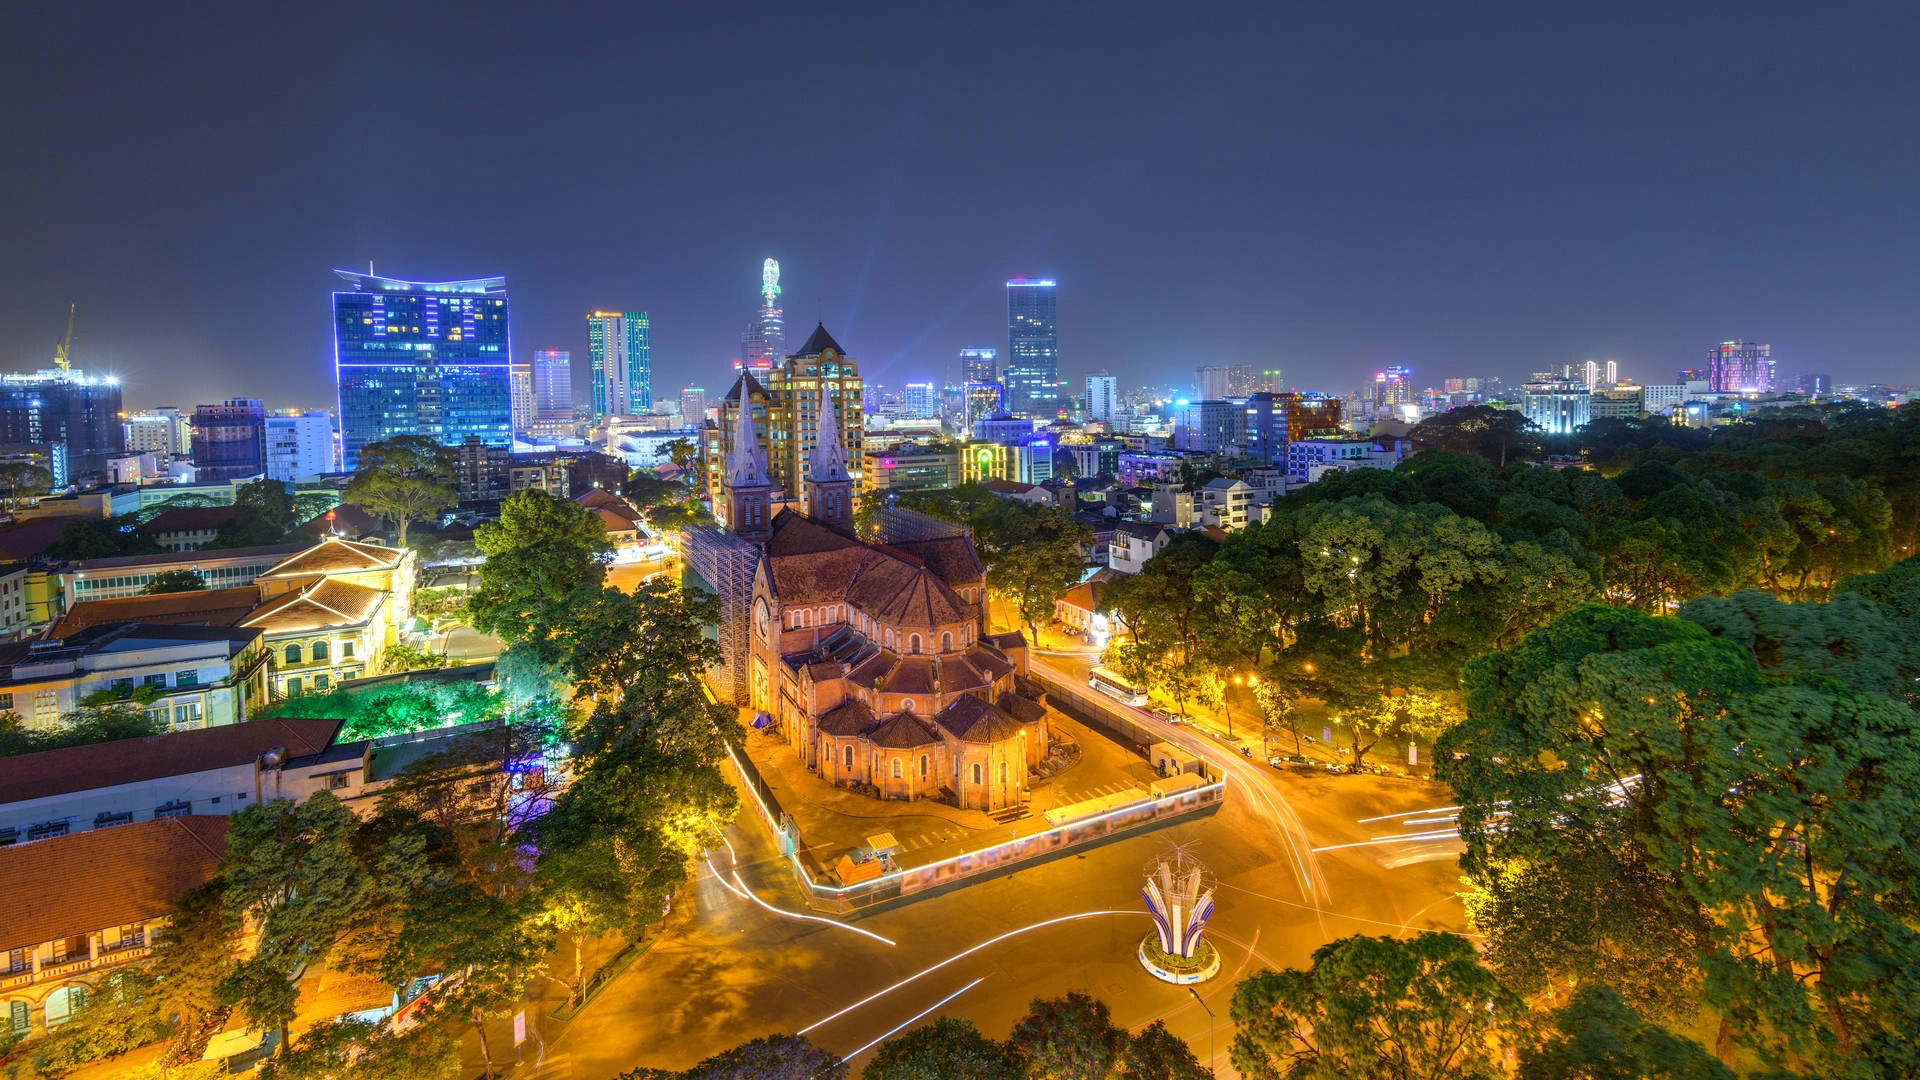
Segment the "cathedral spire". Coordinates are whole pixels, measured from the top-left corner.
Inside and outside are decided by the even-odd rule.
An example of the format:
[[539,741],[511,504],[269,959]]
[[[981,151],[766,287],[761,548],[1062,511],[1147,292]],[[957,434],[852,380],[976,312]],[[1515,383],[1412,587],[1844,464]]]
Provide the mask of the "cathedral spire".
[[822,379],[817,436],[809,454],[810,466],[808,481],[815,484],[850,480],[838,419],[830,386]]
[[767,457],[759,443],[753,422],[751,401],[748,392],[748,380],[744,377],[740,380],[735,435],[728,463],[728,486],[734,488],[769,486]]

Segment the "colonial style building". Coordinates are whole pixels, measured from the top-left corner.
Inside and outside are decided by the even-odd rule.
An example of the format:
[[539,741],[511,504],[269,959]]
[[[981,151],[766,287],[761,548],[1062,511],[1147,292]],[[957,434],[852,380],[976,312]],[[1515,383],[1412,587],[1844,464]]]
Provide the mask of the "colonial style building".
[[1018,633],[986,634],[984,572],[966,533],[886,543],[863,541],[852,530],[852,480],[838,432],[836,396],[826,391],[820,399],[819,438],[809,455],[804,510],[777,503],[746,400],[738,401],[723,493],[725,518],[738,536],[762,545],[752,582],[748,686],[751,707],[767,714],[811,769],[835,782],[904,801],[948,795],[959,805],[986,811],[1018,806],[1025,797],[1028,769],[1045,758],[1048,744],[1047,714],[1037,689],[1020,677],[1026,665],[1025,641]]
[[262,629],[272,661],[269,682],[274,698],[326,691],[342,680],[380,673],[381,651],[400,640],[400,631],[409,618],[415,559],[413,551],[361,543],[329,536],[317,545],[286,559],[255,578],[264,600],[239,625]]

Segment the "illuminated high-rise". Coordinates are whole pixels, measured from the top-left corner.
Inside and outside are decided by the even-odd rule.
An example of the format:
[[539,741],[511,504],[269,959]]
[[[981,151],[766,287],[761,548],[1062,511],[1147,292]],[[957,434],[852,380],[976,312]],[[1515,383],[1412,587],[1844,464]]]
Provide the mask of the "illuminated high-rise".
[[572,421],[573,405],[573,392],[570,351],[550,348],[535,350],[532,371],[532,385],[534,416],[540,421],[563,422]]
[[1052,278],[1011,278],[1006,283],[1008,303],[1008,352],[1002,382],[1006,388],[1006,407],[1015,414],[1053,419],[1058,410],[1057,284]]
[[1721,343],[1709,349],[1706,376],[1709,391],[1716,393],[1772,393],[1776,388],[1775,365],[1770,355],[1770,345],[1738,340]]
[[965,348],[960,351],[960,358],[963,366],[965,383],[991,383],[997,380],[996,366],[997,350],[990,348]]
[[596,422],[607,416],[643,415],[652,412],[649,313],[594,311],[587,315],[590,360],[593,383],[593,409]]
[[415,282],[346,270],[334,271],[350,288],[333,293],[336,381],[344,470],[354,470],[361,446],[400,435],[422,435],[454,447],[472,436],[491,447],[509,448],[512,430],[509,317],[504,276],[441,282]]
[[762,302],[743,333],[741,359],[736,368],[765,372],[786,355],[786,337],[784,329],[784,312],[778,300],[781,292],[779,263],[771,258],[766,258],[762,270]]
[[1103,371],[1086,376],[1085,382],[1085,414],[1090,421],[1111,422],[1115,417],[1118,409],[1117,396],[1117,378]]

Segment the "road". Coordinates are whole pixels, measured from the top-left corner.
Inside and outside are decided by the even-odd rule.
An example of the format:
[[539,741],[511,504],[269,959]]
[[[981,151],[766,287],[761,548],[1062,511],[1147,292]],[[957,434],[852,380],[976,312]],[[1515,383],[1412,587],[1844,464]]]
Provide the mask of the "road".
[[1144,865],[1169,843],[1188,845],[1217,875],[1216,913],[1207,933],[1225,953],[1223,975],[1200,989],[1217,1020],[1212,1037],[1221,1074],[1227,1076],[1228,1002],[1235,978],[1259,966],[1303,966],[1316,946],[1342,936],[1464,928],[1453,842],[1399,826],[1446,802],[1446,790],[1427,782],[1270,768],[1149,717],[1169,739],[1189,742],[1228,773],[1230,797],[1216,814],[1114,842],[847,922],[792,918],[768,908],[798,909],[799,897],[757,819],[743,813],[642,959],[567,1026],[537,1015],[534,1036],[545,1045],[538,1076],[601,1080],[638,1065],[681,1068],[755,1035],[797,1031],[861,1065],[869,1045],[895,1029],[945,1015],[969,1016],[990,1036],[1003,1038],[1031,999],[1083,988],[1109,1002],[1116,1022],[1135,1029],[1159,1018],[1206,1057],[1208,1018],[1187,993],[1145,976],[1132,954],[1150,926],[1138,898]]

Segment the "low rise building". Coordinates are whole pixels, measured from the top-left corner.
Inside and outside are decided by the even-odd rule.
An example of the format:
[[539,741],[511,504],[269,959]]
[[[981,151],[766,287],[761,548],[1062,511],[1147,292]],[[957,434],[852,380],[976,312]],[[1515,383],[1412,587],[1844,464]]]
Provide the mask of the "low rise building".
[[1197,500],[1194,492],[1176,485],[1164,485],[1154,489],[1152,493],[1152,521],[1176,529],[1189,529],[1199,523],[1197,519]]
[[312,546],[304,541],[270,546],[81,560],[68,563],[57,570],[61,594],[67,607],[90,600],[113,599],[141,595],[156,575],[171,571],[192,570],[199,573],[208,588],[217,589],[248,584],[292,555]]
[[1255,488],[1242,479],[1214,478],[1199,490],[1196,510],[1202,524],[1213,525],[1230,532],[1245,528],[1248,524],[1264,520],[1266,508],[1271,504],[1272,491]]
[[86,702],[136,701],[150,716],[179,730],[234,724],[249,717],[265,703],[265,647],[260,630],[223,627],[114,623],[86,628],[68,638],[0,646],[0,711],[15,713],[30,730],[48,730]]
[[1404,441],[1396,441],[1394,448],[1383,448],[1372,440],[1363,438],[1318,437],[1289,442],[1287,452],[1288,479],[1297,482],[1313,482],[1329,470],[1349,470],[1361,468],[1393,469],[1404,456]]
[[1181,466],[1186,460],[1186,456],[1176,452],[1164,450],[1129,450],[1118,454],[1116,475],[1122,483],[1130,485],[1145,485],[1171,482],[1177,480]]
[[219,531],[236,513],[235,506],[178,507],[164,511],[154,517],[146,527],[160,546],[170,552],[197,551],[206,547],[216,539]]
[[1119,572],[1129,574],[1138,573],[1148,561],[1168,544],[1173,533],[1163,524],[1123,521],[1116,524],[1108,550],[1108,566]]
[[[903,442],[884,450],[869,449],[865,456],[863,478],[866,494],[884,496],[892,493],[951,489],[960,483],[960,451],[951,444],[922,445],[911,442]],[[867,444],[872,447],[876,440],[870,437]]]
[[150,955],[153,940],[178,900],[213,877],[225,852],[228,819],[223,816],[168,817],[0,849],[0,957],[0,1013],[14,1035],[38,1035],[71,1019],[115,968]]
[[415,552],[327,537],[320,543],[283,560],[256,578],[264,600],[239,625],[263,630],[271,661],[268,690],[275,699],[328,690],[344,679],[379,673],[383,650],[397,642],[409,617],[415,574]]

